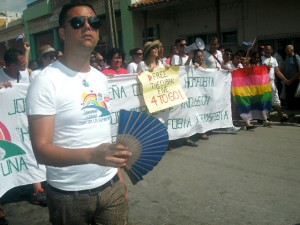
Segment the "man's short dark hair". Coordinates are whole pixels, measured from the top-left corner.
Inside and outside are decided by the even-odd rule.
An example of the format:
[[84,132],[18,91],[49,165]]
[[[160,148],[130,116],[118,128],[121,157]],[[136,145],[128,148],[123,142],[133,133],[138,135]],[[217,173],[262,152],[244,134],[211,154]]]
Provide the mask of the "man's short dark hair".
[[134,55],[136,55],[139,50],[143,50],[140,48],[134,48],[129,51],[131,52],[129,52],[132,57],[134,57]]
[[218,44],[220,44],[220,41],[218,37],[212,37],[210,41],[210,43],[215,42],[213,41],[217,41]]
[[73,1],[69,3],[64,5],[61,10],[59,16],[59,27],[63,27],[65,25],[67,18],[69,10],[75,7],[80,6],[86,6],[92,9],[96,16],[96,12],[93,7],[93,6],[87,3],[79,1]]
[[186,41],[186,39],[184,38],[179,38],[175,40],[175,45],[177,45],[182,41]]
[[232,50],[229,48],[227,48],[223,51],[232,53]]
[[245,57],[246,55],[245,51],[243,50],[238,50],[234,55],[234,56]]
[[21,55],[24,55],[24,53],[20,50],[12,48],[8,49],[4,54],[4,59],[6,66],[9,66],[11,64],[17,64],[19,63],[19,59],[17,58]]

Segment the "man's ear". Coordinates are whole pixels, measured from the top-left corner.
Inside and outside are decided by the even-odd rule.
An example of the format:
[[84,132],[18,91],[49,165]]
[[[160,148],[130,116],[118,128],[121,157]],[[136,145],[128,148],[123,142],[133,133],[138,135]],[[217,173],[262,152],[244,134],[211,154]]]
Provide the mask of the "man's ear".
[[59,35],[62,40],[65,40],[65,29],[63,28],[59,28]]

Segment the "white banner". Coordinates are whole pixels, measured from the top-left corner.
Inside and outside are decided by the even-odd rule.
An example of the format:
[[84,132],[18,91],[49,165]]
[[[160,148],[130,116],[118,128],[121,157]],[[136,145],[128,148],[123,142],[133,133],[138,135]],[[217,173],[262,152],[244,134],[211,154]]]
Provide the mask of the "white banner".
[[[179,67],[179,73],[180,83],[187,97],[188,101],[168,109],[151,114],[163,122],[167,128],[170,140],[172,140],[190,136],[196,133],[203,133],[209,130],[220,128],[232,127],[231,106],[231,75],[225,71],[210,69],[204,70],[191,67]],[[10,88],[4,89],[0,89],[0,197],[11,188],[22,185],[40,182],[45,180],[45,166],[37,164],[32,149],[29,137],[28,124],[26,113],[25,101],[28,85],[24,84],[18,84]],[[120,75],[109,79],[109,85],[111,100],[111,114],[112,136],[114,140],[117,133],[119,110],[122,109],[149,113],[144,101],[141,84],[138,80],[137,75]]]
[[0,89],[0,197],[13,187],[45,181],[46,180],[45,173],[45,166],[37,164],[32,149],[28,129],[28,123],[26,113],[25,100],[28,87],[28,84],[14,84],[12,88],[4,88]]
[[[170,140],[173,140],[190,136],[196,133],[203,133],[210,130],[222,128],[232,127],[231,98],[231,75],[225,70],[208,69],[204,70],[186,66],[188,67],[180,67],[179,71],[180,81],[182,87],[188,99],[188,101],[168,109],[152,114],[163,122],[167,128]],[[149,113],[142,95],[142,87],[136,75],[120,75],[109,79],[111,97],[112,119],[112,129],[113,137],[117,135],[118,110],[123,109]]]

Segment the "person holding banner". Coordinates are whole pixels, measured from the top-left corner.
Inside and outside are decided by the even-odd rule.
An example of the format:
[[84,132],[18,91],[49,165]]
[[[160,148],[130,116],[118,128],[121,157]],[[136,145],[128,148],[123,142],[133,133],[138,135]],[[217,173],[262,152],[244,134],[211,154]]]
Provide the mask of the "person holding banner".
[[137,70],[139,74],[145,71],[150,71],[150,72],[157,68],[165,68],[165,66],[159,59],[159,49],[162,44],[159,40],[152,41],[154,42],[149,41],[145,43],[143,48],[144,56],[144,60],[142,61],[138,64],[138,68]]
[[[204,51],[199,49],[194,51],[194,65],[196,68],[205,69],[203,70],[207,69],[207,66],[205,64],[205,60],[203,52]],[[207,133],[202,133],[200,139],[205,140],[209,140],[209,137]]]
[[[186,66],[193,65],[193,61],[192,61],[195,55],[194,52],[194,50],[191,50],[187,56],[185,53],[185,49],[187,44],[185,39],[180,38],[180,39],[175,40],[175,44],[177,47],[178,51],[178,55],[174,55],[172,59],[171,64],[173,66]],[[190,146],[193,147],[198,147],[198,144],[189,137],[185,138],[183,140],[184,145]],[[208,140],[208,136],[204,136],[205,141],[206,140]],[[175,140],[171,142],[171,146],[174,141],[176,146],[176,140]],[[203,136],[204,135],[200,136],[203,137]]]
[[226,49],[225,50],[225,51],[223,55],[223,60],[222,69],[229,70],[227,71],[231,72],[237,68],[233,65],[231,58],[232,60],[232,50],[228,48]]
[[250,62],[251,66],[260,66],[262,65],[261,58],[261,57],[258,51],[256,51],[252,53],[251,56]]
[[235,68],[243,68],[242,62],[242,58],[246,55],[244,55],[244,51],[240,50],[238,51],[234,54],[232,63]]
[[109,102],[110,100],[107,77],[96,69],[90,66],[90,57],[91,53],[99,41],[99,30],[101,22],[92,6],[84,2],[72,2],[64,5],[59,14],[59,34],[64,43],[64,53],[61,59],[49,65],[34,79],[29,88],[26,101],[30,135],[34,152],[38,162],[46,165],[47,175],[47,201],[49,210],[50,220],[53,225],[74,224],[127,224],[128,216],[127,190],[122,172],[120,168],[125,165],[132,154],[125,145],[111,143],[111,138]]
[[29,73],[26,67],[26,58],[23,52],[17,49],[11,48],[4,53],[4,60],[6,64],[5,68],[0,69],[0,86],[4,87],[8,87],[15,83],[29,83]]
[[[15,49],[12,48],[7,50],[4,54],[4,59],[6,64],[5,68],[0,69],[0,89],[3,88],[7,88],[17,83],[30,83],[29,76],[29,72],[27,68],[26,67],[26,57],[22,51]],[[43,188],[41,183],[36,183],[32,185],[34,190],[30,200],[32,204],[41,205],[45,205],[46,203],[46,196]]]
[[122,67],[123,65],[123,59],[125,58],[125,54],[121,49],[117,48],[111,48],[106,55],[106,62],[109,66],[109,67],[102,70],[102,73],[106,75],[112,75],[127,74],[129,73],[128,70]]
[[198,49],[200,50],[195,50],[194,55],[194,66],[197,68],[207,69],[207,65],[206,67],[205,62],[204,54],[203,50],[202,50]]

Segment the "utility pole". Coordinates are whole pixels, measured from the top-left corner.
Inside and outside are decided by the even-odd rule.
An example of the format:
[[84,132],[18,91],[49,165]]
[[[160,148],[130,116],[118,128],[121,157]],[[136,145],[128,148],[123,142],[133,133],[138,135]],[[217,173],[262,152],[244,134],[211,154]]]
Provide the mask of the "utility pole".
[[116,26],[115,12],[114,11],[113,0],[105,0],[105,7],[106,15],[108,20],[109,26],[109,31],[110,41],[113,48],[115,48],[119,47],[118,44],[118,36]]

